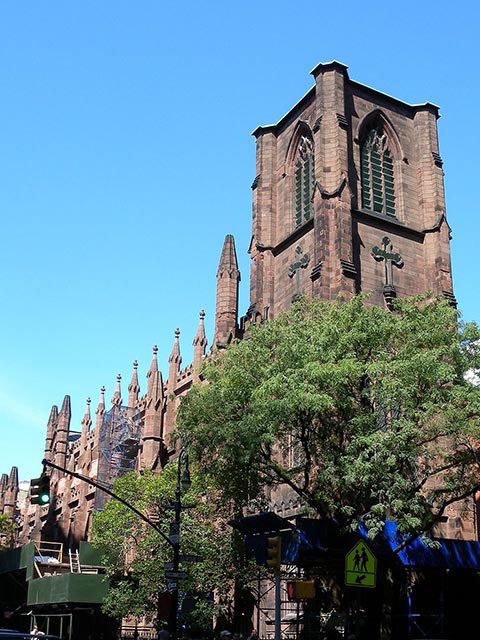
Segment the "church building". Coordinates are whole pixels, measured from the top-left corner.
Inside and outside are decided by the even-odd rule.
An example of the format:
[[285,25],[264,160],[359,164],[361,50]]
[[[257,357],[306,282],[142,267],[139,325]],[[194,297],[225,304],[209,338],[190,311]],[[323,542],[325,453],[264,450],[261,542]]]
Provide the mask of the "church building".
[[[390,308],[394,299],[430,291],[455,303],[450,260],[450,229],[446,217],[443,172],[437,133],[438,107],[431,103],[409,104],[351,79],[345,65],[335,61],[319,64],[311,71],[313,86],[277,123],[259,126],[252,132],[256,142],[256,161],[252,186],[252,236],[248,250],[251,260],[249,309],[239,312],[239,273],[234,236],[227,235],[219,254],[214,334],[208,354],[202,309],[194,342],[193,362],[182,368],[180,330],[175,331],[165,379],[160,371],[155,345],[144,391],[140,388],[136,360],[124,392],[120,373],[109,405],[102,387],[94,410],[88,398],[80,426],[71,424],[70,396],[66,394],[59,408],[54,404],[47,422],[44,457],[57,465],[108,485],[119,475],[131,469],[152,468],[160,472],[164,465],[178,454],[171,439],[178,403],[198,379],[202,361],[244,334],[249,324],[266,321],[285,311],[300,294],[332,300],[368,291],[372,303]],[[28,497],[17,507],[18,479],[15,467],[9,474],[2,474],[0,511],[15,517],[17,546],[48,540],[63,545],[65,553],[77,553],[82,542],[88,541],[93,513],[102,507],[107,496],[93,486],[53,469],[51,478],[52,500],[49,506],[30,505]],[[445,537],[458,536],[458,512],[452,512],[441,531]],[[476,522],[473,516],[463,524],[461,536],[476,540]],[[28,606],[55,604],[53,595],[43,598],[37,587],[35,603],[28,595]],[[40,562],[39,575],[46,574]]]

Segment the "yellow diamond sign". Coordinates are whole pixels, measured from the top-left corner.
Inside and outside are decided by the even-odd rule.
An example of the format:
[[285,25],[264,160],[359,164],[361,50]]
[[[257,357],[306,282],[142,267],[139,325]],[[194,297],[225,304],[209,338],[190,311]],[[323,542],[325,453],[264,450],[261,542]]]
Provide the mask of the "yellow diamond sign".
[[347,554],[345,564],[345,583],[347,586],[368,587],[372,588],[376,586],[376,568],[377,562],[375,557],[364,541],[360,540]]

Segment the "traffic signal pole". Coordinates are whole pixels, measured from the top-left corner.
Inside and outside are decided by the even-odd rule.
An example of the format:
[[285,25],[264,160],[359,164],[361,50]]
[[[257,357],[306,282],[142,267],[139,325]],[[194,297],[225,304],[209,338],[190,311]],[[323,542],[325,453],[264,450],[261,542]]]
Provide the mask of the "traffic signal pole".
[[280,572],[282,547],[280,535],[276,535],[267,537],[266,544],[266,566],[274,570],[275,590],[274,596],[275,600],[275,640],[281,640],[281,583]]
[[281,640],[281,582],[280,571],[276,569],[275,574],[275,640]]
[[[178,576],[179,572],[180,558],[180,525],[182,508],[184,508],[181,501],[181,488],[188,490],[191,483],[188,462],[188,452],[183,448],[180,452],[177,465],[177,481],[175,491],[174,514],[174,534],[171,529],[170,536],[168,536],[158,527],[150,519],[128,502],[116,494],[103,484],[97,482],[86,476],[59,466],[45,459],[42,460],[42,464],[57,470],[88,483],[101,490],[120,502],[134,513],[151,527],[172,547],[173,553],[173,573]],[[172,601],[169,624],[170,640],[177,640],[178,634],[178,612],[179,594],[177,577],[174,581],[175,585],[171,591],[172,595]],[[181,471],[183,465],[185,471],[181,477]],[[279,637],[274,640],[280,640]]]
[[108,487],[86,476],[59,466],[43,458],[42,464],[49,467],[60,471],[90,484],[103,491],[121,503],[133,512],[150,526],[171,546],[174,547],[174,544],[170,541],[169,537],[146,516],[132,505],[109,489]]
[[[180,534],[182,506],[181,497],[181,489],[189,490],[191,484],[188,460],[188,454],[186,449],[182,448],[179,455],[177,463],[177,479],[175,491],[174,510],[174,527],[175,533],[171,539],[173,539],[173,573],[178,575],[173,582],[174,586],[171,591],[172,597],[169,626],[171,636],[170,640],[177,640],[178,636],[178,614],[179,596],[178,577],[180,565]],[[183,475],[181,474],[182,466],[184,467],[184,471]]]

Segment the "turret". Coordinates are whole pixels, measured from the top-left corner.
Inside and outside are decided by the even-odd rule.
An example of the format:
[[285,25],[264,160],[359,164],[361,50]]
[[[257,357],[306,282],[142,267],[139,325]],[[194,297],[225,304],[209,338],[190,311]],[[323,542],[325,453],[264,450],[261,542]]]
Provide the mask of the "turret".
[[52,406],[52,407],[47,425],[47,431],[45,445],[44,458],[51,461],[52,455],[52,447],[54,435],[56,431],[58,423],[58,407],[56,405]]
[[167,385],[167,393],[168,401],[166,407],[165,425],[163,437],[166,444],[170,445],[169,437],[174,428],[176,412],[176,398],[175,394],[177,385],[177,380],[182,360],[179,341],[180,331],[177,327],[175,331],[174,343],[169,358],[169,373]]
[[121,375],[119,372],[117,375],[117,381],[115,390],[111,400],[112,406],[121,407],[122,403],[121,386]]
[[179,340],[180,332],[179,328],[176,328],[174,336],[174,342],[171,353],[169,357],[169,368],[168,389],[169,393],[173,393],[176,385],[177,376],[182,362],[182,357],[181,357]]
[[227,235],[225,239],[218,268],[217,275],[216,309],[215,322],[215,329],[213,347],[214,349],[223,347],[230,343],[237,333],[238,323],[238,309],[240,274],[237,259],[234,239],[232,235]]
[[105,405],[105,386],[102,386],[100,390],[100,397],[99,402],[95,411],[96,416],[96,420],[95,427],[96,433],[99,433],[102,425],[104,415],[106,410]]
[[91,398],[90,400],[89,396],[86,400],[86,406],[84,415],[81,422],[82,428],[81,439],[82,447],[86,446],[88,434],[89,434],[91,425],[92,425],[92,421],[90,411]]
[[147,374],[147,387],[142,445],[143,461],[144,467],[151,468],[155,468],[158,466],[160,450],[162,439],[164,401],[163,382],[161,373],[158,369],[157,357],[158,347],[154,344],[153,351],[153,355],[150,368]]
[[56,439],[55,464],[64,468],[66,467],[67,451],[69,431],[70,427],[71,413],[70,395],[65,395],[61,409],[58,415],[58,424],[56,432]]
[[5,498],[5,494],[7,489],[8,477],[6,473],[1,474],[0,483],[0,514],[4,513]]
[[207,344],[207,340],[205,332],[204,322],[205,314],[204,310],[201,310],[199,323],[196,335],[193,341],[194,352],[193,355],[193,363],[194,381],[198,381],[199,377],[199,373],[205,354]]
[[100,390],[100,396],[99,401],[97,407],[95,411],[96,416],[95,427],[94,444],[92,454],[92,458],[97,461],[96,472],[96,476],[98,479],[98,464],[100,460],[100,444],[102,436],[103,423],[103,419],[106,412],[105,401],[105,387],[103,384]]
[[128,387],[128,393],[129,391],[128,400],[128,407],[132,408],[136,406],[138,400],[140,389],[137,372],[138,364],[137,359],[133,363],[133,371],[131,381]]
[[13,518],[15,514],[18,494],[19,485],[18,480],[18,468],[14,465],[11,470],[5,490],[4,505],[3,512]]

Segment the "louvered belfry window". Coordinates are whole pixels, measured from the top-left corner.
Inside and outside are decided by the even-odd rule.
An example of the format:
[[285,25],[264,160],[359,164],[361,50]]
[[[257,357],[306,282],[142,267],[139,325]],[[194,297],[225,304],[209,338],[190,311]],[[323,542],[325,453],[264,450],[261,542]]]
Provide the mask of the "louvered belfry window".
[[361,147],[361,175],[362,197],[362,208],[395,217],[395,196],[393,162],[392,156],[388,146],[388,139],[380,127],[370,130],[365,138]]
[[297,150],[295,166],[295,226],[298,227],[311,218],[312,214],[312,199],[314,183],[314,162],[313,145],[312,141],[307,135],[301,137]]

